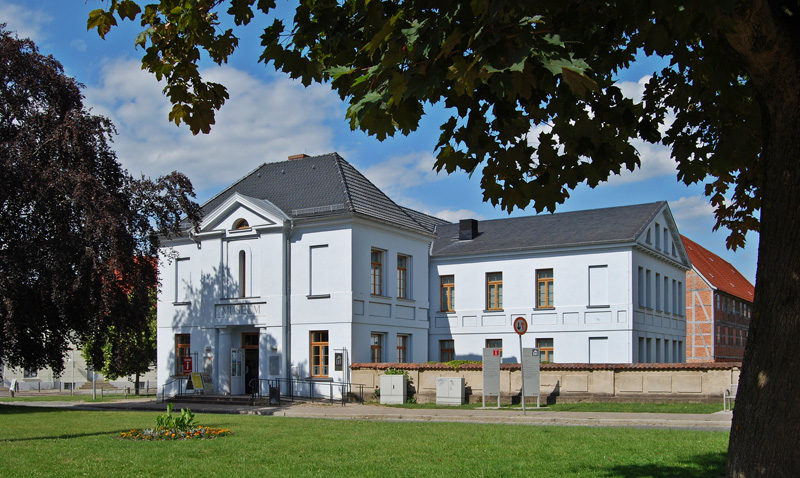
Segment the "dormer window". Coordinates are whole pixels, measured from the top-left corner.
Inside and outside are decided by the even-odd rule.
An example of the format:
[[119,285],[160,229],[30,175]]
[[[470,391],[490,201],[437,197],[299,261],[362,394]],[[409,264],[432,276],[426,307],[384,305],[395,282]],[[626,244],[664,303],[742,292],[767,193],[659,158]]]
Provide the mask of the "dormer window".
[[249,229],[250,227],[248,221],[245,219],[238,219],[234,224],[233,229],[238,230]]

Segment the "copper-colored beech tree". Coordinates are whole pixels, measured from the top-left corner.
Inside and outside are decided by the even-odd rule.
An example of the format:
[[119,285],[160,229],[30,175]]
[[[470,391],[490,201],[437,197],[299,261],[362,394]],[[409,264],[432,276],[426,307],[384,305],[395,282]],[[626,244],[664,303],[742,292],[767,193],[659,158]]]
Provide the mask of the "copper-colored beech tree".
[[[327,82],[349,105],[347,116],[353,126],[380,138],[415,130],[427,106],[442,102],[452,116],[442,125],[434,168],[451,172],[459,169],[480,175],[485,199],[507,210],[533,205],[537,211],[554,210],[579,183],[592,187],[625,169],[634,170],[641,162],[630,140],[637,138],[670,147],[682,183],[704,183],[719,226],[730,229],[729,247],[743,246],[747,230],[760,231],[759,257],[754,308],[734,416],[728,456],[728,476],[800,476],[800,406],[800,356],[795,345],[800,336],[800,193],[800,38],[800,3],[796,0],[602,0],[301,0],[288,27],[279,18],[263,31],[261,60],[306,83]],[[169,118],[179,124],[185,121],[194,133],[207,132],[228,95],[223,85],[203,81],[197,67],[203,51],[215,62],[223,63],[239,44],[232,28],[249,23],[255,15],[275,16],[273,0],[159,0],[142,8],[131,0],[111,0],[90,15],[87,25],[105,36],[118,19],[140,19],[144,29],[135,42],[144,49],[143,66],[166,83],[165,92],[174,105]],[[641,54],[665,57],[670,66],[654,74],[640,103],[624,97],[614,83],[615,74]],[[658,129],[670,112],[675,118],[662,135]],[[534,138],[531,133],[536,125],[548,125]]]
[[189,179],[177,172],[157,180],[135,179],[122,169],[108,143],[115,129],[107,118],[90,114],[84,107],[79,83],[65,75],[59,62],[50,56],[42,56],[31,41],[18,39],[0,27],[0,210],[0,325],[3,334],[0,343],[0,360],[7,366],[36,369],[48,366],[60,374],[70,343],[85,347],[85,355],[97,370],[103,369],[125,375],[141,372],[131,365],[146,348],[125,346],[155,333],[152,324],[153,292],[157,282],[156,258],[159,234],[176,234],[182,217],[196,222],[199,211]]

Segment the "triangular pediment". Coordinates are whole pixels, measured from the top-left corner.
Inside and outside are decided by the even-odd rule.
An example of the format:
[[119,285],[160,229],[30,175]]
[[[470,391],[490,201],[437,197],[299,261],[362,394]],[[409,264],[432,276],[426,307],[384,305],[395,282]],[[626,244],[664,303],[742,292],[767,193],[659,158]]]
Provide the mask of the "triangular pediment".
[[204,217],[200,227],[200,233],[215,231],[227,231],[236,230],[242,224],[246,224],[249,229],[259,229],[283,225],[284,221],[290,218],[279,208],[267,200],[254,198],[235,193]]
[[662,207],[658,210],[648,222],[637,239],[637,244],[642,248],[662,258],[680,263],[687,268],[692,266],[668,204],[664,202]]

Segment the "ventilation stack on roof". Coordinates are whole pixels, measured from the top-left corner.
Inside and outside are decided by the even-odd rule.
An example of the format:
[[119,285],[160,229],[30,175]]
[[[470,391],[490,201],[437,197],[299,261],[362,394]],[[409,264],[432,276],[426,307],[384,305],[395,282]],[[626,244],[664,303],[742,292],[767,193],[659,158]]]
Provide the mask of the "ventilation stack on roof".
[[311,157],[308,155],[303,153],[301,154],[297,154],[288,156],[288,161],[292,161],[306,158]]
[[471,240],[477,237],[479,233],[478,230],[478,221],[473,219],[464,219],[460,220],[459,227],[459,240]]

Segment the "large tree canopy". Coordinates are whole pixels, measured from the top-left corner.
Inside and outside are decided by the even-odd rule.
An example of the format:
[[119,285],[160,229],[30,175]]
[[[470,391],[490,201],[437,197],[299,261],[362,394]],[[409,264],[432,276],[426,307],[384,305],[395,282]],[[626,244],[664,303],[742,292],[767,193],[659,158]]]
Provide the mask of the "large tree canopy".
[[104,364],[103,346],[109,341],[110,330],[122,336],[148,331],[153,289],[157,280],[155,261],[158,245],[157,231],[169,234],[177,232],[181,217],[198,218],[191,182],[178,172],[154,181],[133,178],[122,169],[108,143],[115,129],[108,119],[90,114],[83,106],[80,85],[64,74],[61,65],[53,58],[40,55],[32,41],[17,39],[0,27],[0,171],[0,284],[0,323],[4,335],[0,343],[0,359],[5,365],[35,369],[50,366],[57,374],[63,370],[63,359],[70,345],[93,345],[86,351],[97,369]]
[[[486,199],[508,210],[533,204],[537,211],[552,210],[581,182],[593,186],[624,169],[636,169],[640,158],[629,142],[637,138],[670,146],[681,182],[704,183],[719,226],[730,229],[729,247],[742,246],[748,230],[760,230],[757,291],[731,437],[729,468],[730,476],[795,476],[800,473],[800,455],[792,445],[800,441],[800,410],[795,406],[800,387],[800,362],[793,343],[800,335],[800,196],[796,178],[800,177],[800,3],[796,0],[637,1],[493,0],[301,0],[290,26],[277,19],[263,32],[261,60],[305,82],[328,82],[348,104],[350,124],[378,137],[415,130],[426,107],[441,101],[453,114],[442,126],[435,168],[479,172]],[[165,91],[174,105],[170,120],[187,123],[193,132],[207,131],[214,122],[213,112],[228,98],[224,86],[202,81],[197,65],[204,51],[214,62],[223,63],[239,44],[231,26],[249,23],[257,13],[274,14],[273,0],[162,0],[141,8],[132,0],[111,0],[107,9],[92,12],[87,25],[105,36],[118,18],[140,18],[144,29],[135,42],[145,49],[142,66],[168,82]],[[614,83],[615,75],[641,53],[667,58],[669,66],[651,77],[641,103],[624,98]]]

